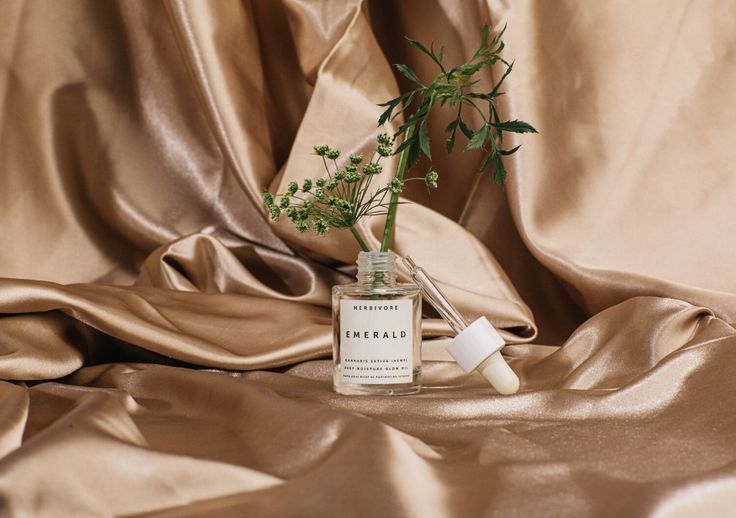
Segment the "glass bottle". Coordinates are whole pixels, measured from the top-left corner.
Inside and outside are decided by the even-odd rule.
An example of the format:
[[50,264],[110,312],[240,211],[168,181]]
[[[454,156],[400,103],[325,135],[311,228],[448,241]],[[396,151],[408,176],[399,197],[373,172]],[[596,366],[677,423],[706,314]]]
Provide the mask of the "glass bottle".
[[358,269],[357,282],[333,287],[332,296],[333,318],[333,383],[335,392],[348,395],[402,395],[418,393],[421,389],[421,291],[415,283],[396,283],[395,256],[392,252],[361,252],[357,259]]

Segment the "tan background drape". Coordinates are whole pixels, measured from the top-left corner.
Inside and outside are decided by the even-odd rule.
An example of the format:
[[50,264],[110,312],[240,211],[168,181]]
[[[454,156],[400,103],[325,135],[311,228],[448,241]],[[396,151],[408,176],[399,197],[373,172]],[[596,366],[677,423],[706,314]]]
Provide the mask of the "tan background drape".
[[[736,1],[465,1],[169,0],[0,0],[0,379],[0,506],[3,514],[22,516],[693,516],[728,516],[736,502],[736,337],[735,223],[736,163]],[[365,150],[375,135],[379,104],[407,86],[393,74],[390,63],[407,63],[425,78],[436,72],[402,37],[446,43],[448,61],[457,62],[474,50],[484,21],[497,29],[508,23],[506,57],[517,61],[501,106],[505,116],[531,121],[539,130],[508,163],[510,179],[504,192],[476,173],[481,155],[435,152],[440,190],[408,189],[409,204],[401,207],[394,249],[424,265],[468,316],[488,315],[510,344],[504,351],[522,379],[522,393],[504,398],[448,361],[425,361],[425,393],[408,398],[340,397],[331,391],[329,287],[350,280],[357,248],[349,234],[335,232],[324,238],[297,235],[287,223],[269,224],[259,203],[259,191],[318,174],[311,146],[326,143],[351,153]],[[448,334],[444,323],[427,318],[425,339]],[[432,139],[441,143],[447,113],[431,119]],[[376,245],[382,222],[372,221],[361,230]],[[426,359],[443,360],[441,349],[427,341]]]

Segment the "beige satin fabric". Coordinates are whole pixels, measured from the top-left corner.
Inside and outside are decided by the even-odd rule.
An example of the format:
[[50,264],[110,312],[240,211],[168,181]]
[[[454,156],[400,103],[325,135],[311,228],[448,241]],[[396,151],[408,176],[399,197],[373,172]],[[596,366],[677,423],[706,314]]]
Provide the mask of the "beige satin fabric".
[[[303,1],[165,1],[4,0],[0,9],[0,377],[0,510],[10,516],[675,516],[729,516],[736,498],[736,422],[733,417],[736,301],[733,164],[736,2],[603,2]],[[258,193],[320,174],[310,147],[323,142],[353,153],[370,148],[381,103],[407,86],[391,70],[390,63],[407,63],[423,77],[434,77],[432,66],[406,44],[402,36],[447,43],[446,59],[454,63],[473,50],[485,20],[497,28],[508,22],[506,56],[517,61],[501,106],[506,117],[530,120],[539,130],[507,164],[511,175],[503,192],[477,173],[480,154],[434,152],[440,190],[409,186],[399,217],[393,250],[425,266],[469,318],[486,314],[511,344],[503,350],[522,379],[521,394],[505,398],[449,361],[425,361],[423,395],[403,398],[343,397],[331,392],[331,286],[351,281],[357,247],[349,233],[333,232],[325,239],[297,234],[288,223],[268,223]],[[450,330],[428,310],[423,326],[427,359],[443,359],[439,341]],[[377,219],[360,226],[368,243],[377,247],[383,224]],[[438,113],[430,124],[433,141],[442,143],[447,114]],[[419,162],[412,174],[422,175],[430,164]]]

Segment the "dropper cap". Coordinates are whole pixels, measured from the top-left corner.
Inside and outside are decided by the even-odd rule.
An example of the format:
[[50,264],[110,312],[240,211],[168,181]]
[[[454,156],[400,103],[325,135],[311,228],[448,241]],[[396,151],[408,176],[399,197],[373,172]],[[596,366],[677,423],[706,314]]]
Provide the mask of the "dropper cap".
[[491,324],[486,317],[480,317],[455,336],[447,346],[447,350],[466,373],[476,370],[501,394],[507,395],[516,393],[519,388],[519,378],[508,365],[500,352],[505,343],[503,339]]
[[428,301],[432,304],[457,334],[449,343],[447,350],[466,373],[476,370],[502,395],[515,394],[519,388],[519,378],[508,365],[500,352],[505,342],[485,316],[468,325],[464,318],[450,302],[423,269],[408,256],[404,260],[404,264]]

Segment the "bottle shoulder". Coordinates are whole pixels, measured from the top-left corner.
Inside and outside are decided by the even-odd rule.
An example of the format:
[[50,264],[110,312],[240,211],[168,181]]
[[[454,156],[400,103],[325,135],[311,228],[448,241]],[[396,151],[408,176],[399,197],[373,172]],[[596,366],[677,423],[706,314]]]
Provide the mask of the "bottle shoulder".
[[350,283],[352,284],[337,285],[332,287],[332,292],[334,296],[348,297],[353,296],[357,296],[361,297],[375,295],[382,296],[399,295],[408,296],[419,295],[420,289],[415,283],[397,283],[390,286],[386,286],[376,287],[359,283]]

